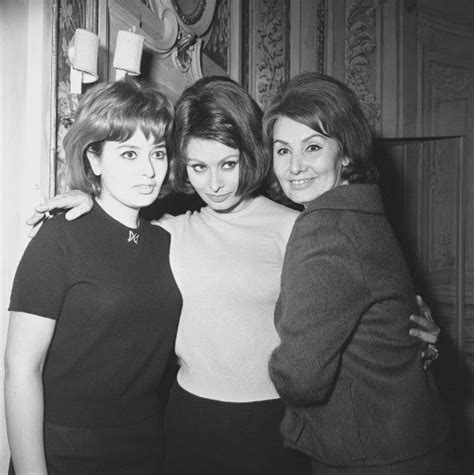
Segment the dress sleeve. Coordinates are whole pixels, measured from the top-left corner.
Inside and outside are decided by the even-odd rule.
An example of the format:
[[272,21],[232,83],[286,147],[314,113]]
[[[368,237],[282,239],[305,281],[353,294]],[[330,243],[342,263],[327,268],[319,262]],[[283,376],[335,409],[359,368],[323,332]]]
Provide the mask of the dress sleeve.
[[23,312],[57,320],[60,313],[68,287],[68,269],[66,258],[64,242],[60,242],[62,234],[58,217],[45,222],[34,238],[28,244],[18,266],[14,279],[11,296],[9,310]]
[[315,226],[299,222],[289,242],[282,275],[281,294],[276,308],[275,319],[281,342],[272,355],[270,363],[270,373],[276,388],[283,400],[290,406],[308,405],[323,402],[328,398],[339,368],[343,352],[370,300],[370,291],[365,284],[354,245],[346,235],[330,226]]

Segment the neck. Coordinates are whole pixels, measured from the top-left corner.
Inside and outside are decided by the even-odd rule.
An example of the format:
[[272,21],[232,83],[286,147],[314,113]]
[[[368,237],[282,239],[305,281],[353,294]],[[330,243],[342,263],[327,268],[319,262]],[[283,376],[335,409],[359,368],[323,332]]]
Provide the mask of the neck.
[[124,225],[135,230],[138,226],[139,222],[139,209],[134,209],[117,202],[110,200],[106,199],[103,197],[97,197],[96,200],[104,210],[108,214],[113,218]]

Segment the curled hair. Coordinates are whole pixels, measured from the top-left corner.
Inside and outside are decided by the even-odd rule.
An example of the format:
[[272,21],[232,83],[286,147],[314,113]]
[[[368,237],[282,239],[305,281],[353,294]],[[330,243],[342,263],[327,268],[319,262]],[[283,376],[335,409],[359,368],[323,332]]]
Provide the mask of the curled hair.
[[[335,139],[340,148],[341,154],[349,160],[349,164],[341,169],[341,179],[351,183],[373,183],[377,181],[378,173],[371,159],[372,136],[370,127],[364,115],[356,95],[343,83],[331,77],[317,73],[304,73],[295,77],[286,84],[272,101],[264,115],[263,124],[264,137],[268,148],[272,150],[273,131],[276,120],[280,117],[286,117],[302,124],[329,138]],[[275,196],[281,196],[282,192],[275,177],[271,173],[270,180],[270,187]]]
[[171,173],[173,186],[176,190],[188,193],[194,192],[188,178],[186,167],[186,149],[190,139],[194,138],[219,142],[229,147],[239,150],[239,185],[236,193],[244,197],[251,195],[259,189],[271,168],[271,159],[265,147],[261,128],[262,112],[258,105],[242,87],[232,80],[226,77],[210,76],[201,79],[184,91],[176,105],[176,112],[174,132],[174,143],[171,164]]
[[91,152],[100,157],[105,141],[124,142],[134,135],[137,130],[141,130],[147,140],[152,136],[157,144],[163,140],[168,144],[171,140],[174,112],[173,106],[167,97],[160,93],[156,86],[139,82],[128,77],[120,81],[99,84],[85,93],[79,103],[74,122],[64,138],[64,144],[68,176],[68,184],[71,188],[80,190],[96,196],[100,194],[101,186],[100,177],[95,176],[85,153]]

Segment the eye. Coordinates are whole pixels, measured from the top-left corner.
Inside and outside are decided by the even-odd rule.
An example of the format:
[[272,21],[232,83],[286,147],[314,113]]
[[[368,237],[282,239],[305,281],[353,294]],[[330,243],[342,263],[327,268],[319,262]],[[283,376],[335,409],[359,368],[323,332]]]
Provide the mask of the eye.
[[201,164],[191,164],[193,165],[188,165],[194,172],[198,173],[203,172],[206,168],[206,166]]
[[152,153],[151,157],[154,159],[161,160],[168,158],[167,157],[166,151],[162,150],[156,150]]
[[320,145],[316,144],[311,144],[307,146],[307,151],[312,152],[316,152],[322,149],[322,147]]
[[136,152],[131,150],[127,150],[127,151],[122,152],[121,157],[128,160],[133,160],[137,158],[137,156]]
[[237,161],[232,161],[231,160],[224,162],[222,165],[222,169],[227,170],[231,170],[235,168],[238,163]]
[[274,154],[282,156],[290,153],[290,150],[286,147],[279,147],[274,150]]

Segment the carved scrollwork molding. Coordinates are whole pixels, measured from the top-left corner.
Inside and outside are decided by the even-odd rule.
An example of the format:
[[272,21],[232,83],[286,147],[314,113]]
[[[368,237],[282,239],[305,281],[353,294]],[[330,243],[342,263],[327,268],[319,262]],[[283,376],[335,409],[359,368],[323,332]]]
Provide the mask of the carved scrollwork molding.
[[217,5],[215,16],[209,38],[206,44],[205,49],[206,54],[212,58],[222,69],[227,70],[228,68],[228,59],[230,41],[231,17],[230,0],[221,0]]
[[321,73],[325,73],[326,69],[326,52],[327,30],[327,0],[318,0],[317,21],[318,43],[318,71]]
[[444,64],[432,63],[430,69],[431,82],[435,93],[442,99],[452,100],[458,97],[464,97],[468,96],[474,98],[474,70],[469,70]]
[[377,102],[374,92],[375,88],[375,75],[374,70],[376,43],[376,11],[372,0],[355,0],[350,3],[349,11],[346,23],[345,56],[346,81],[349,87],[355,92],[359,99],[362,107],[367,118],[372,127],[376,126],[380,119],[380,106]]
[[257,33],[255,54],[256,58],[256,68],[257,74],[255,88],[256,100],[264,107],[266,104],[274,95],[283,83],[287,80],[288,70],[288,42],[289,38],[288,29],[289,22],[288,18],[289,6],[289,0],[264,0],[257,3],[258,11],[256,33]]
[[431,271],[447,269],[454,269],[456,266],[456,224],[452,209],[448,204],[452,202],[452,198],[456,193],[456,187],[457,163],[447,158],[452,156],[452,149],[445,145],[439,144],[435,154],[429,157],[427,175],[430,196],[428,200],[429,206],[427,210],[430,223],[430,235],[434,237],[429,242],[429,268]]

